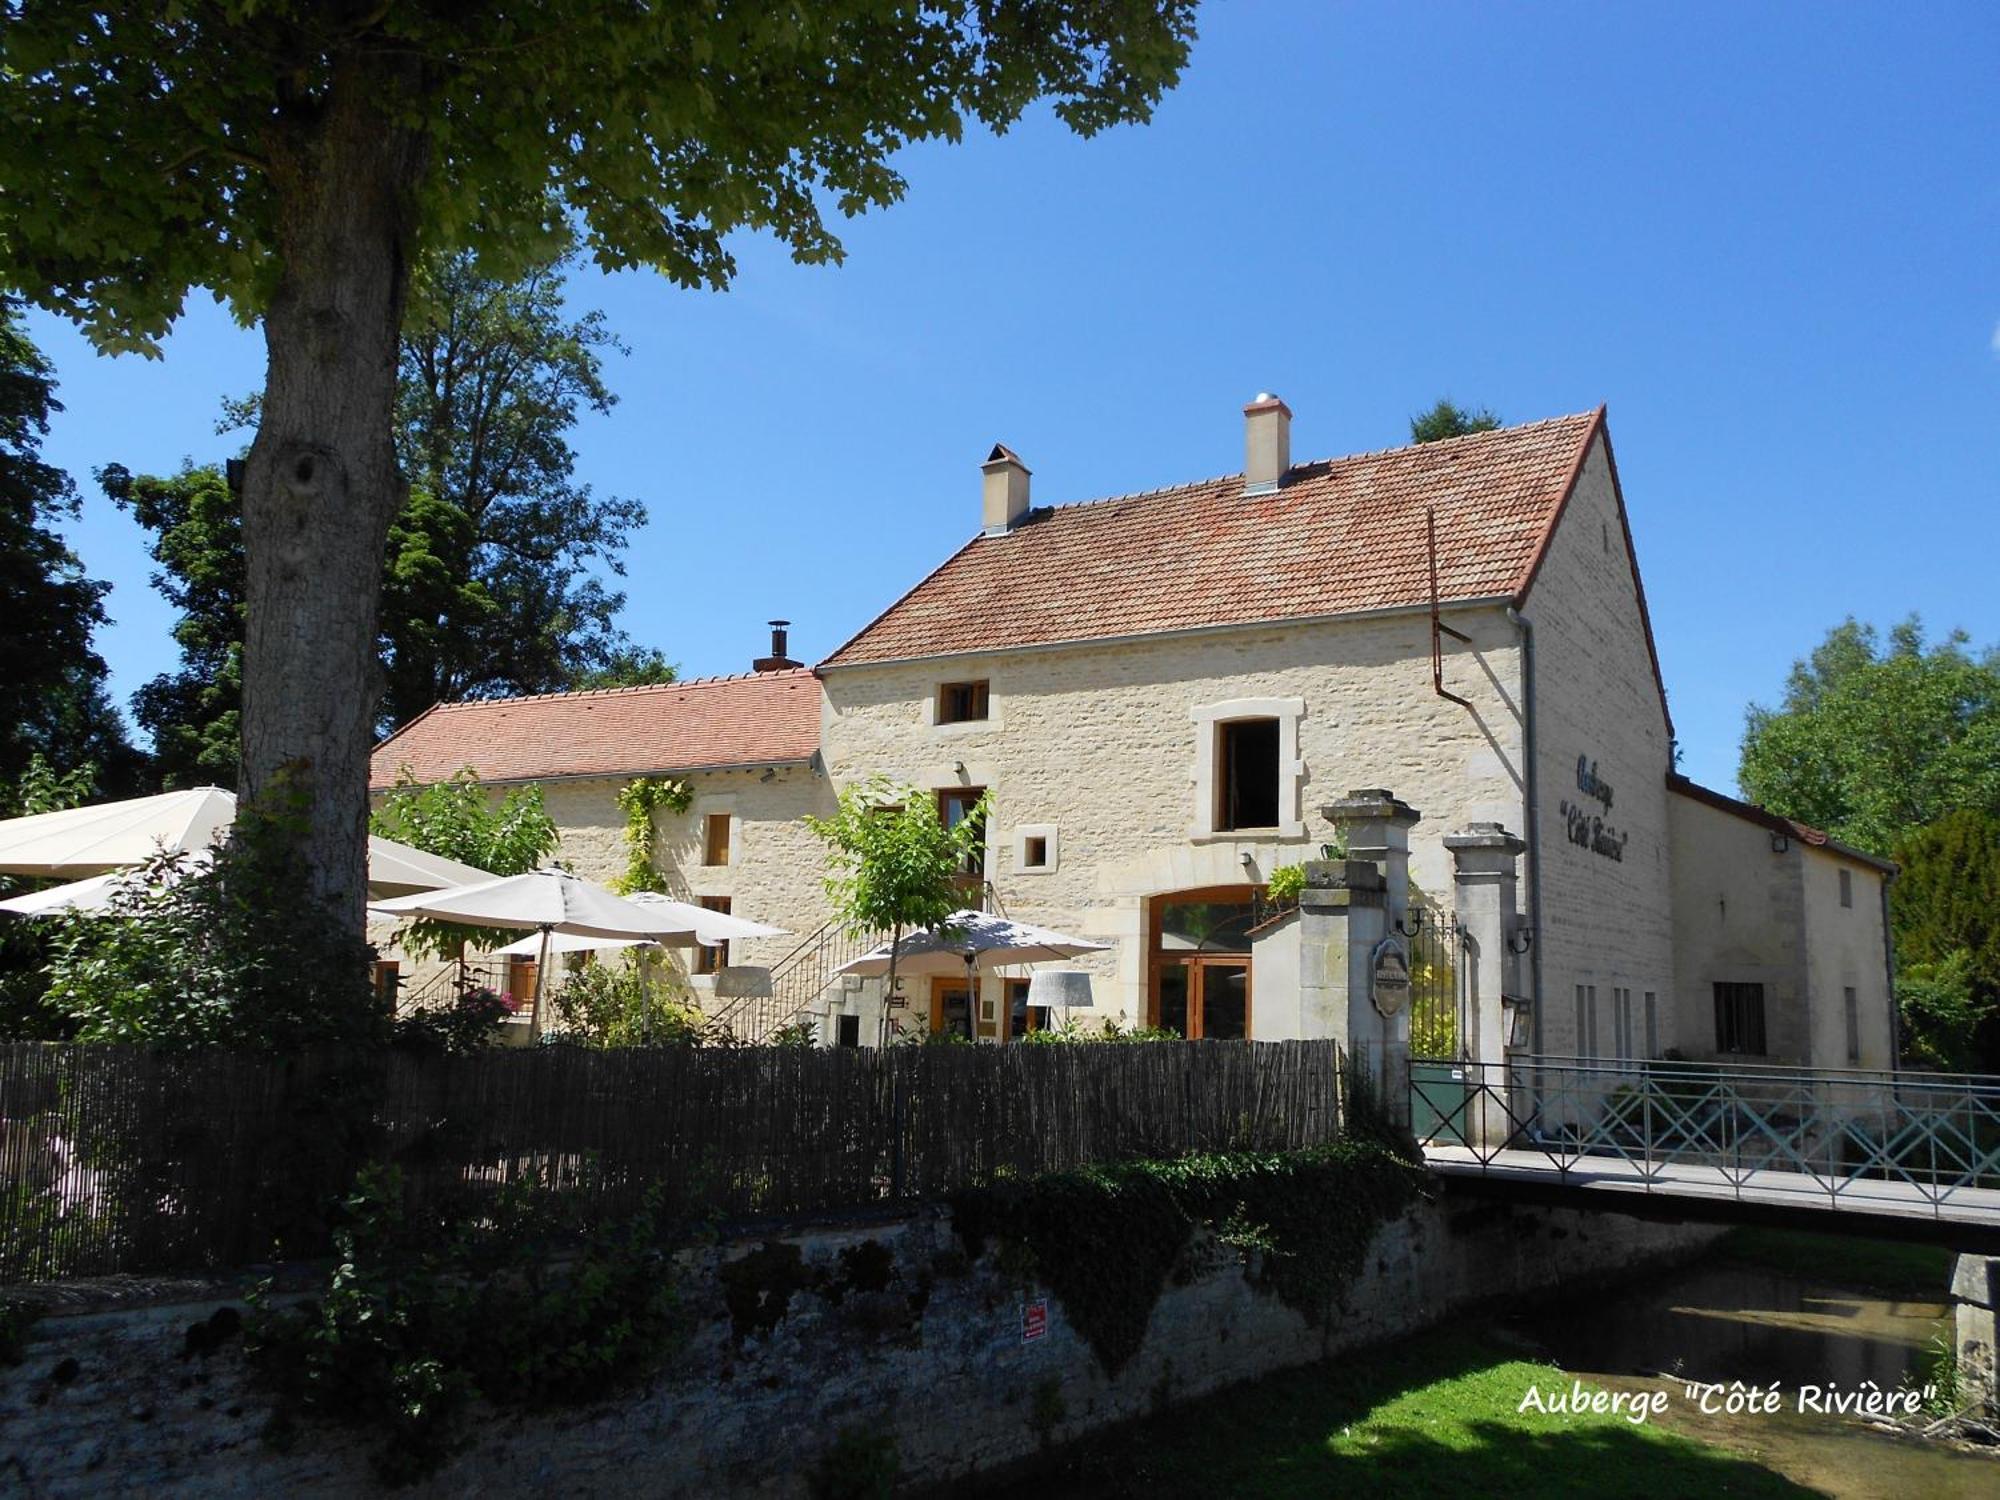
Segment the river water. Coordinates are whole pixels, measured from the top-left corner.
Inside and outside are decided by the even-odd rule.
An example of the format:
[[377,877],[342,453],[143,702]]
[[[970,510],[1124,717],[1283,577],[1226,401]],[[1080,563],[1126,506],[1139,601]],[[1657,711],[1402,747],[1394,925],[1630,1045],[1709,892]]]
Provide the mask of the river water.
[[[1710,1260],[1617,1296],[1594,1295],[1575,1304],[1538,1307],[1504,1326],[1564,1371],[1615,1390],[1667,1392],[1660,1425],[1730,1449],[1819,1493],[1854,1500],[1992,1500],[2000,1496],[2000,1457],[1885,1433],[1851,1417],[1799,1410],[1804,1389],[1848,1393],[1923,1384],[1931,1343],[1950,1324],[1943,1296],[1897,1297],[1816,1278],[1808,1266],[1782,1271]],[[1689,1385],[1735,1383],[1780,1391],[1777,1412],[1704,1413]]]

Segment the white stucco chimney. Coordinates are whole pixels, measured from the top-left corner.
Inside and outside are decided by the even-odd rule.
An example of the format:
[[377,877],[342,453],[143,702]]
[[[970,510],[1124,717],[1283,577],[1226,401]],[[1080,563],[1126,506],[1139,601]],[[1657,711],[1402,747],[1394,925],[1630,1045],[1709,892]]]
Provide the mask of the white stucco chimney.
[[1003,445],[997,443],[982,467],[983,481],[983,530],[986,535],[1002,534],[1012,529],[1028,511],[1030,472],[1017,455]]
[[1262,392],[1244,408],[1246,457],[1244,494],[1252,496],[1276,493],[1290,465],[1290,409],[1280,398],[1268,392]]

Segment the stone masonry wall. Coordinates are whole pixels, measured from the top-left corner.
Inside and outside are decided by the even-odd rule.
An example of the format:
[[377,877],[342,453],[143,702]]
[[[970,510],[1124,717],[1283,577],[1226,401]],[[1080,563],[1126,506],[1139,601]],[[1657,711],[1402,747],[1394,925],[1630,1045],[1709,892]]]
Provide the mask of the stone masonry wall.
[[[1159,892],[1263,881],[1272,867],[1313,857],[1331,832],[1318,807],[1355,787],[1387,786],[1424,814],[1413,834],[1412,875],[1431,894],[1448,892],[1450,866],[1439,839],[1472,819],[1521,825],[1523,795],[1517,634],[1498,609],[1453,613],[1472,644],[1447,643],[1446,686],[1475,704],[1471,712],[1431,691],[1428,617],[1416,613],[833,671],[827,674],[823,750],[837,785],[880,771],[925,787],[982,786],[995,794],[986,870],[1010,916],[1117,943],[1117,950],[1086,962],[1099,972],[1098,1011],[1143,1017],[1146,897]],[[1235,699],[1298,699],[1298,809],[1302,833],[1198,836],[1197,767],[1204,728],[1192,716],[1202,706]],[[990,682],[990,719],[974,724],[936,725],[933,699],[940,682],[983,678]],[[1015,833],[1025,825],[1054,829],[1054,869],[1041,873],[1020,868]]]
[[[657,819],[655,861],[676,899],[731,896],[736,914],[784,928],[788,936],[745,940],[731,946],[732,963],[769,965],[826,921],[823,850],[803,821],[804,815],[830,813],[835,799],[825,776],[810,768],[792,767],[772,771],[717,771],[689,776],[695,799],[685,814],[662,813]],[[555,857],[589,879],[609,882],[626,869],[625,821],[616,799],[629,777],[544,782],[544,805],[562,835]],[[722,866],[703,865],[702,817],[711,812],[731,815],[730,863]],[[395,924],[378,921],[370,930],[386,958],[397,956],[389,940]],[[405,979],[419,985],[439,964],[406,961]],[[694,976],[697,990],[712,983],[706,976]]]
[[[1610,459],[1601,437],[1593,443],[1523,611],[1534,627],[1540,877],[1523,863],[1523,906],[1540,902],[1541,1051],[1568,1055],[1583,1050],[1575,1026],[1577,985],[1595,989],[1599,1056],[1613,1052],[1613,989],[1631,989],[1635,1018],[1649,990],[1666,1006],[1674,992],[1673,919],[1665,779],[1673,751],[1651,661]],[[1621,860],[1571,842],[1564,804],[1598,819],[1623,839]],[[1610,810],[1577,784],[1580,758],[1614,791]]]
[[[893,1434],[907,1480],[942,1481],[1032,1456],[1044,1445],[1245,1379],[1411,1332],[1472,1304],[1547,1293],[1695,1253],[1719,1231],[1555,1210],[1509,1208],[1446,1195],[1382,1230],[1344,1311],[1320,1330],[1251,1287],[1235,1254],[1211,1244],[1205,1271],[1162,1295],[1142,1350],[1116,1379],[1107,1377],[1052,1297],[1043,1338],[1023,1340],[1025,1301],[1045,1295],[1012,1279],[990,1256],[970,1265],[941,1213],[865,1227],[805,1231],[703,1251],[688,1268],[689,1340],[649,1389],[617,1402],[554,1414],[482,1413],[475,1445],[412,1494],[422,1497],[804,1495],[808,1471],[844,1429]],[[367,1434],[310,1426],[283,1449],[264,1440],[269,1403],[247,1375],[239,1338],[194,1353],[219,1302],[212,1297],[133,1309],[51,1315],[31,1329],[24,1362],[0,1373],[0,1497],[353,1495],[373,1492]],[[733,1316],[718,1272],[730,1263],[741,1294]],[[788,1279],[809,1284],[789,1293],[771,1290]]]

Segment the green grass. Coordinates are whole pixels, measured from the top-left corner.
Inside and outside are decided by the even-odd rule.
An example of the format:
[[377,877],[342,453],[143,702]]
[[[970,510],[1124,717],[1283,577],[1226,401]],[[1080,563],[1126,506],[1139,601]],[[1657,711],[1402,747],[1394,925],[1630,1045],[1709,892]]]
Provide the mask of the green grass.
[[1740,1228],[1732,1230],[1717,1247],[1718,1258],[1840,1285],[1942,1301],[1949,1291],[1953,1256],[1942,1247],[1791,1230]]
[[1570,1388],[1570,1377],[1545,1364],[1522,1360],[1486,1338],[1444,1332],[1421,1337],[1384,1350],[1266,1378],[1183,1404],[1163,1416],[1084,1439],[1054,1453],[1047,1468],[1008,1492],[1025,1500],[1072,1496],[1210,1497],[1278,1497],[1317,1500],[1346,1495],[1436,1500],[1440,1497],[1690,1497],[1797,1497],[1812,1493],[1747,1460],[1618,1416],[1562,1415],[1516,1411],[1531,1383],[1548,1395]]

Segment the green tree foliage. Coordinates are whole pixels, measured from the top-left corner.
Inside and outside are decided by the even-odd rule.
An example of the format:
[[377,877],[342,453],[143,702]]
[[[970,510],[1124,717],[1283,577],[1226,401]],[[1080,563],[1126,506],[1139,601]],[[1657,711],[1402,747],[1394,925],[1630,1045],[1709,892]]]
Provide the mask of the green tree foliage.
[[[399,461],[413,488],[390,530],[382,599],[383,727],[403,723],[435,702],[673,680],[674,670],[658,652],[635,647],[613,623],[626,598],[591,573],[594,564],[620,576],[629,534],[645,525],[646,509],[637,500],[601,499],[575,481],[570,433],[583,413],[607,414],[618,400],[603,379],[603,353],[624,351],[598,310],[570,317],[562,296],[574,253],[569,251],[509,282],[484,276],[469,253],[453,254],[418,274],[401,340],[395,436]],[[256,426],[261,398],[228,403],[222,429]]]
[[136,476],[114,463],[96,474],[104,493],[152,535],[151,554],[158,567],[151,578],[156,589],[179,613],[171,632],[180,652],[180,666],[147,682],[133,697],[134,716],[153,741],[156,771],[165,786],[237,785],[239,755],[245,579],[240,511],[220,467],[186,467],[171,477]]
[[1737,776],[1744,795],[1776,812],[1814,825],[1859,848],[1885,855],[1903,838],[1953,812],[1967,808],[2000,814],[2000,648],[1975,652],[1962,631],[1929,646],[1915,616],[1892,628],[1886,639],[1850,618],[1831,631],[1809,657],[1794,664],[1779,707],[1749,707]]
[[1411,442],[1418,444],[1493,430],[1501,426],[1501,419],[1488,408],[1461,408],[1447,398],[1440,398],[1430,409],[1409,419]]
[[[52,930],[48,923],[36,920],[0,919],[0,1038],[44,1040],[60,1038],[69,1032],[68,1019],[47,1004],[44,970],[50,958]],[[96,766],[87,763],[58,773],[39,752],[33,753],[17,783],[0,787],[0,817],[16,817],[63,810],[86,803],[94,793],[97,780]],[[43,882],[0,875],[0,894],[10,895]]]
[[372,1002],[365,945],[328,921],[309,891],[294,845],[241,817],[231,838],[212,861],[168,854],[140,868],[119,887],[106,914],[72,913],[56,921],[46,999],[80,1040],[164,1046],[286,1050],[311,1043],[381,1039],[387,1019]]
[[[1899,968],[1898,992],[1907,1036],[1917,1040],[1926,1056],[1959,1055],[1963,1064],[1987,1072],[2000,1060],[2000,928],[2000,813],[1966,808],[1942,818],[1898,843],[1894,857],[1902,868],[1891,889],[1891,910]],[[1943,1041],[1933,1039],[1939,1017],[1953,1018]],[[1972,1030],[1961,1046],[1954,1028],[1961,1017]]]
[[[828,866],[825,887],[837,921],[856,939],[887,932],[895,943],[908,931],[938,926],[965,904],[964,871],[983,845],[990,793],[953,827],[946,827],[933,794],[879,775],[843,789],[833,818],[807,817],[806,822],[827,848]],[[892,953],[887,990],[893,994],[896,980],[895,959]]]
[[[418,478],[390,530],[382,582],[379,640],[382,690],[374,723],[384,732],[441,700],[671,681],[675,670],[658,652],[634,646],[613,623],[624,598],[587,573],[593,560],[615,570],[629,531],[645,520],[637,502],[598,500],[571,479],[574,457],[566,436],[583,408],[606,411],[615,399],[601,381],[599,350],[612,344],[599,312],[565,318],[559,268],[537,271],[518,284],[480,279],[461,258],[425,280],[403,343],[397,441],[404,468]],[[139,476],[112,464],[97,476],[106,493],[153,535],[154,585],[180,613],[174,629],[181,665],[140,689],[134,715],[153,738],[161,774],[169,785],[236,784],[238,766],[247,575],[240,506],[218,466],[190,467],[171,477]],[[256,424],[259,399],[229,403],[222,428]]]
[[[371,833],[502,876],[520,875],[546,864],[560,842],[559,830],[545,809],[541,787],[536,783],[511,787],[496,799],[469,765],[444,781],[424,785],[404,771],[370,818]],[[397,944],[409,953],[456,956],[468,941],[500,947],[520,936],[518,932],[489,931],[424,919],[407,923],[397,934]]]
[[468,7],[435,0],[102,7],[77,0],[22,0],[0,31],[0,192],[10,205],[0,275],[37,303],[75,319],[101,348],[154,350],[193,288],[207,288],[264,329],[269,365],[258,433],[246,463],[244,510],[247,566],[243,788],[252,804],[305,781],[311,817],[299,834],[314,885],[357,933],[363,923],[367,778],[379,582],[389,532],[406,499],[394,452],[398,336],[405,327],[411,268],[470,249],[486,275],[507,280],[546,260],[573,226],[600,267],[651,266],[683,285],[726,287],[735,269],[727,237],[742,228],[772,232],[804,262],[837,261],[843,248],[826,219],[893,203],[906,187],[891,160],[912,141],[959,138],[969,120],[1002,130],[1042,97],[1079,133],[1145,118],[1188,58],[1195,0],[999,0],[888,7],[866,0],[774,7],[753,0],[625,5],[573,0]]
[[0,661],[0,799],[7,798],[38,754],[58,769],[92,765],[103,781],[93,791],[132,791],[141,769],[105,688],[106,666],[92,648],[92,633],[108,619],[103,602],[110,585],[88,578],[57,528],[78,515],[78,500],[69,477],[41,459],[41,448],[52,414],[60,411],[50,366],[22,329],[15,303],[0,299]]
[[1901,1021],[1902,1050],[1909,1060],[1952,1071],[1972,1070],[1977,1059],[1976,1044],[1981,1028],[1993,1018],[1996,1008],[1993,999],[1981,997],[1974,983],[1969,955],[1960,949],[1937,961],[1907,964],[1897,978],[1897,998]]
[[558,1029],[551,1035],[601,1048],[658,1045],[698,1045],[709,1039],[707,1023],[683,980],[661,960],[637,956],[626,962],[589,962],[563,978],[550,997]]

